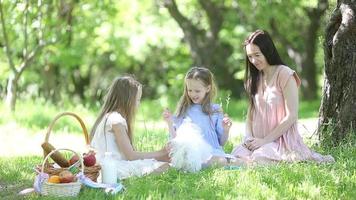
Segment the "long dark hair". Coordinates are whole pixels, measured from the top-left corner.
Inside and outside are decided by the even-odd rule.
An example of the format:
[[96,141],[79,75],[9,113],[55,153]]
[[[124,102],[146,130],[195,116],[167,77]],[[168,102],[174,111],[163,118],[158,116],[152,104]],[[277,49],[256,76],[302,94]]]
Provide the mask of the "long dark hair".
[[[282,61],[276,48],[270,36],[267,31],[263,30],[257,30],[251,34],[247,38],[244,43],[245,49],[248,44],[252,44],[257,45],[260,49],[265,58],[269,65],[284,65],[283,61]],[[257,92],[258,84],[260,80],[259,71],[249,60],[247,54],[246,55],[245,85],[246,91],[248,95],[250,104],[250,111],[254,110],[254,97]]]

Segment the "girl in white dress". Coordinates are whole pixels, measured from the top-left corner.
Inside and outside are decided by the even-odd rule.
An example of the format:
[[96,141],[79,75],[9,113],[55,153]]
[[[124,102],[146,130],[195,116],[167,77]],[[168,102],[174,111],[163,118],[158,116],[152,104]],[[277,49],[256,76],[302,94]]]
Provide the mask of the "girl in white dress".
[[117,77],[110,87],[105,99],[105,101],[101,111],[91,131],[91,146],[97,150],[96,157],[100,164],[103,160],[105,152],[111,152],[116,162],[118,173],[118,178],[121,179],[127,178],[133,176],[142,176],[154,172],[162,172],[169,168],[169,164],[165,161],[169,161],[168,152],[165,147],[158,151],[150,152],[139,152],[134,149],[132,141],[133,135],[133,127],[132,129],[136,109],[140,102],[142,91],[142,85],[131,76]]

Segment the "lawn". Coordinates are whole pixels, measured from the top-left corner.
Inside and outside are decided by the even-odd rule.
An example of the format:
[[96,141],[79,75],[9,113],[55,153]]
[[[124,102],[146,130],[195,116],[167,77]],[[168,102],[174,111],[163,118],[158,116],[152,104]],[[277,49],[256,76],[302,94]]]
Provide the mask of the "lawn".
[[[210,168],[194,174],[190,173],[185,173],[172,169],[162,175],[151,175],[139,178],[132,178],[121,181],[127,190],[114,196],[106,195],[102,190],[83,188],[78,197],[65,199],[353,199],[356,195],[356,148],[352,142],[336,148],[323,149],[315,144],[316,140],[303,135],[307,143],[320,153],[333,155],[336,159],[336,163],[319,165],[307,162],[291,164],[283,163],[278,165],[265,167],[243,168],[236,170],[226,170],[222,168]],[[56,199],[52,197],[44,197],[34,194],[24,197],[16,195],[19,191],[32,186],[34,175],[33,167],[42,162],[40,143],[43,141],[45,131],[50,121],[59,111],[51,105],[25,103],[19,104],[18,109],[26,108],[29,112],[23,113],[18,112],[14,115],[4,112],[3,117],[0,121],[0,138],[3,143],[0,147],[0,199]],[[160,118],[160,114],[149,112],[152,106],[157,106],[160,102],[150,101],[142,104],[137,117],[135,142],[137,149],[146,151],[160,148],[167,140],[165,127]],[[79,143],[84,146],[80,128],[76,122],[70,118],[63,118],[54,129],[50,139],[58,147],[62,145],[80,151]],[[243,117],[235,113],[243,113],[245,108],[244,102],[230,102],[229,113],[234,120],[235,127],[233,136],[230,142],[224,147],[226,151],[231,151],[232,147],[240,141],[243,127]],[[300,115],[305,123],[309,122],[314,125],[318,107],[316,103],[302,103],[300,107]],[[79,114],[87,124],[92,124],[95,111],[79,106],[66,108]]]

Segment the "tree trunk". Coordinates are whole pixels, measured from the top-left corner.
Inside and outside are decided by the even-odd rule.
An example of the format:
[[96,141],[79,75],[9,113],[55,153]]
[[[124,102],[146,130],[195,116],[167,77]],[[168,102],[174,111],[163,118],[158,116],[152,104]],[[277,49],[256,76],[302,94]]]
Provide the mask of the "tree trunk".
[[17,96],[18,80],[19,79],[15,77],[17,76],[13,74],[9,76],[7,87],[6,104],[10,109],[12,112],[15,111],[16,102]]
[[316,9],[308,13],[310,21],[307,32],[305,40],[305,51],[302,55],[301,75],[302,79],[302,85],[301,90],[303,98],[307,100],[316,99],[317,95],[317,84],[316,79],[317,69],[316,71],[317,66],[315,62],[316,48],[318,37],[318,33],[320,25],[320,20],[326,9],[326,5],[325,8],[320,10]]
[[60,79],[60,75],[59,71],[60,67],[59,65],[50,63],[51,62],[45,61],[45,66],[41,72],[42,72],[43,86],[41,87],[43,92],[43,96],[47,99],[50,99],[53,103],[57,103],[61,100],[61,96],[60,91],[62,84],[61,86]]
[[80,99],[81,100],[85,100],[85,95],[86,87],[89,85],[91,76],[92,66],[91,64],[88,71],[87,74],[85,74],[80,72],[80,67],[79,65],[74,67],[77,69],[74,69],[72,75],[71,73],[71,78],[72,82],[74,85],[74,94],[78,96]]
[[[28,28],[31,27],[29,19],[29,7],[30,9],[29,1],[26,1],[25,5],[24,16],[24,23],[20,25],[23,30],[24,45],[17,48],[23,48],[23,56],[19,64],[20,65],[15,64],[14,60],[15,55],[13,55],[12,50],[13,42],[9,39],[7,29],[7,25],[5,21],[5,13],[2,0],[0,3],[0,13],[1,29],[3,37],[5,48],[6,55],[9,65],[10,71],[10,75],[8,81],[7,89],[6,104],[10,107],[11,111],[15,111],[16,100],[17,98],[18,81],[25,70],[30,66],[33,61],[39,54],[42,49],[47,45],[54,41],[48,42],[43,39],[43,29],[39,29],[37,32],[35,30],[36,36],[32,37],[29,34]],[[42,28],[42,1],[37,4],[39,10],[36,14],[35,20],[41,24],[39,26]],[[29,38],[34,38],[35,44],[32,49],[30,47],[33,45],[29,45]]]
[[324,84],[322,104],[320,108],[318,130],[319,136],[324,145],[329,143],[334,146],[341,144],[355,132],[356,120],[356,0],[339,0],[326,29],[326,34],[324,43],[325,63],[325,80]]
[[273,17],[270,21],[270,25],[272,30],[273,35],[277,37],[280,41],[287,49],[288,54],[291,59],[296,63],[298,71],[301,73],[301,77],[302,81],[301,91],[303,99],[309,100],[316,99],[317,95],[317,66],[315,62],[316,53],[317,49],[316,47],[318,39],[318,34],[320,26],[320,23],[325,12],[328,7],[328,0],[318,0],[317,7],[313,8],[305,8],[308,17],[309,23],[305,26],[303,26],[300,32],[300,37],[303,38],[303,48],[299,48],[291,43],[292,42],[285,37],[278,28],[279,27],[278,22],[277,23]]

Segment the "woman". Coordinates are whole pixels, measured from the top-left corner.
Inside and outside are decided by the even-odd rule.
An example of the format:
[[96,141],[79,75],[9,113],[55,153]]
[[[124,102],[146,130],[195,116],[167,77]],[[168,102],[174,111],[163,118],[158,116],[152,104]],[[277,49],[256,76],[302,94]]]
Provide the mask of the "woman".
[[250,35],[245,42],[246,60],[245,86],[249,99],[249,107],[246,125],[246,135],[243,143],[235,148],[232,153],[235,156],[254,163],[269,163],[281,161],[296,161],[311,160],[319,162],[330,162],[334,161],[333,157],[321,155],[311,150],[304,144],[297,127],[298,109],[298,88],[301,82],[296,72],[284,65],[270,36],[266,31],[258,30]]

